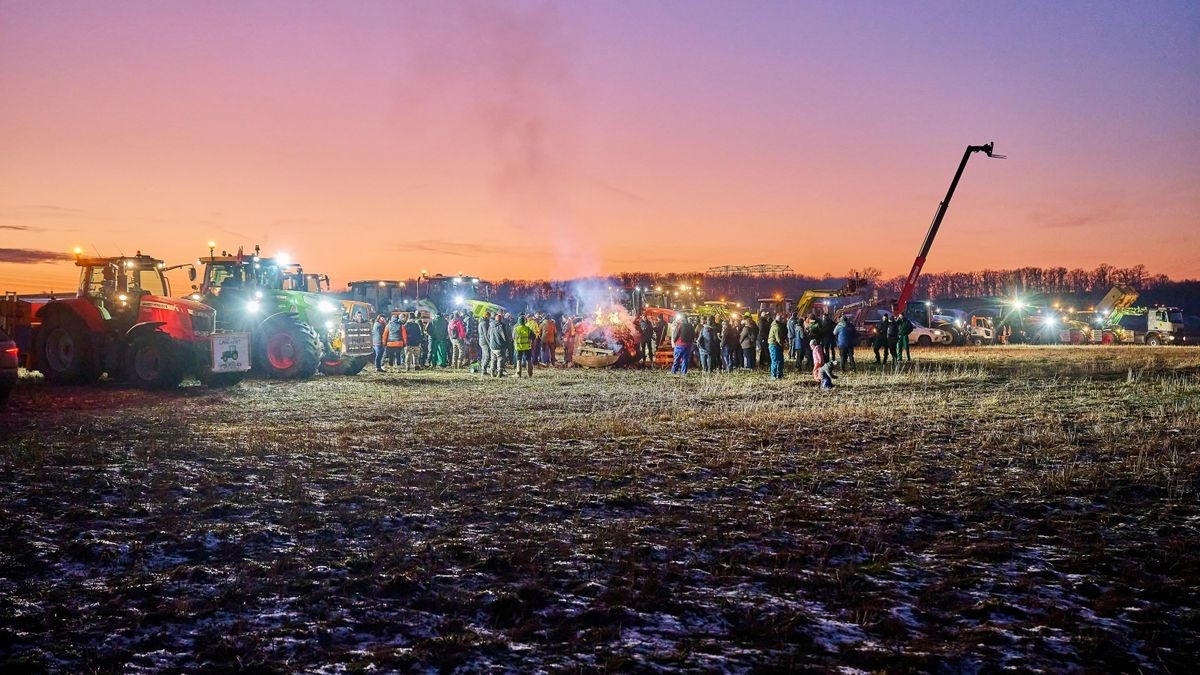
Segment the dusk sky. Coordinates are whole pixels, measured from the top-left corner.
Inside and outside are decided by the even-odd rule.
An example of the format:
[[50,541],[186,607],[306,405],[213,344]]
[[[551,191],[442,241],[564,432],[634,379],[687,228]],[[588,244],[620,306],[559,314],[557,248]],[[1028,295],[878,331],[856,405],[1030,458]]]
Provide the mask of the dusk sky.
[[1147,265],[1153,273],[1200,277],[1200,4],[1193,2],[512,2],[2,2],[0,6],[0,262],[0,290],[70,289],[77,275],[71,263],[38,261],[78,245],[108,255],[140,249],[173,262],[193,261],[213,238],[221,248],[284,250],[341,285],[349,279],[413,277],[420,269],[498,278],[556,278],[622,271],[699,271],[721,264],[783,263],[810,275],[875,265],[889,275],[905,274],[966,145],[993,141],[1007,161],[972,158],[925,271],[1037,266]]

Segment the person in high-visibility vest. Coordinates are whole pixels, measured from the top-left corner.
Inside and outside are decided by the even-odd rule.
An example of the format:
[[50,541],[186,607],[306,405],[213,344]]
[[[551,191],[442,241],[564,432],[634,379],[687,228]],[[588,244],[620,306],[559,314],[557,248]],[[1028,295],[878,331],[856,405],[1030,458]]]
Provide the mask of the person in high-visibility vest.
[[394,311],[386,326],[383,338],[387,354],[387,362],[389,366],[398,366],[403,365],[405,343],[403,327],[403,315]]

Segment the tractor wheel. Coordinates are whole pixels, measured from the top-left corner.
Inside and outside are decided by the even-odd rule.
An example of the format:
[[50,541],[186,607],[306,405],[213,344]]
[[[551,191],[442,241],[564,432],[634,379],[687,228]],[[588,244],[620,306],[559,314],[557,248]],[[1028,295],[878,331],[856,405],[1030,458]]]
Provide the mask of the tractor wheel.
[[974,337],[972,340],[971,344],[976,347],[983,346],[984,342],[980,337]]
[[203,374],[199,377],[200,382],[205,386],[211,388],[227,388],[236,385],[244,379],[246,372],[238,372],[214,373],[210,372]]
[[293,316],[281,316],[261,327],[255,335],[253,367],[273,379],[305,379],[315,374],[320,363],[321,345],[320,338],[314,329]]
[[917,345],[921,347],[927,347],[931,346],[932,342],[931,338],[926,335],[920,335],[917,340]]
[[1145,344],[1149,346],[1158,346],[1162,345],[1160,337],[1156,334],[1149,334],[1145,340]]
[[183,378],[179,350],[169,336],[159,331],[153,331],[144,333],[134,338],[126,353],[124,375],[129,382],[144,389],[165,389],[177,387]]
[[46,319],[38,333],[35,346],[36,367],[51,382],[61,384],[85,384],[95,382],[101,374],[99,364],[86,325],[76,316],[56,312]]
[[371,360],[371,356],[345,356],[345,357],[329,359],[323,359],[319,368],[320,372],[326,375],[355,375],[363,370]]

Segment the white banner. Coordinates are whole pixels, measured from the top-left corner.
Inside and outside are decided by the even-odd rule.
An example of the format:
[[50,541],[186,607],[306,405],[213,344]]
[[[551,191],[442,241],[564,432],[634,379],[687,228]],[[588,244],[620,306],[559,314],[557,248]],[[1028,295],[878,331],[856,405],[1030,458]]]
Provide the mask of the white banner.
[[212,357],[212,371],[217,373],[246,371],[250,369],[250,337],[248,333],[220,333],[211,335]]

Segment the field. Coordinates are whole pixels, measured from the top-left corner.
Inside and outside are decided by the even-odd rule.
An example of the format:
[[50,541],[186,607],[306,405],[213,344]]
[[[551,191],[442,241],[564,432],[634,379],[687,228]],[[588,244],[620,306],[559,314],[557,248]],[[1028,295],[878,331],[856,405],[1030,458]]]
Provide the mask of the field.
[[521,670],[787,669],[1191,671],[1200,638],[1200,349],[1051,348],[915,349],[916,362],[899,370],[865,364],[822,393],[805,374],[775,384],[759,373],[673,378],[659,371],[539,370],[534,380],[496,380],[449,372],[366,374],[297,383],[250,381],[224,392],[191,387],[164,396],[112,385],[81,389],[22,383],[0,420],[0,670],[89,672],[169,670],[346,671],[409,669]]

